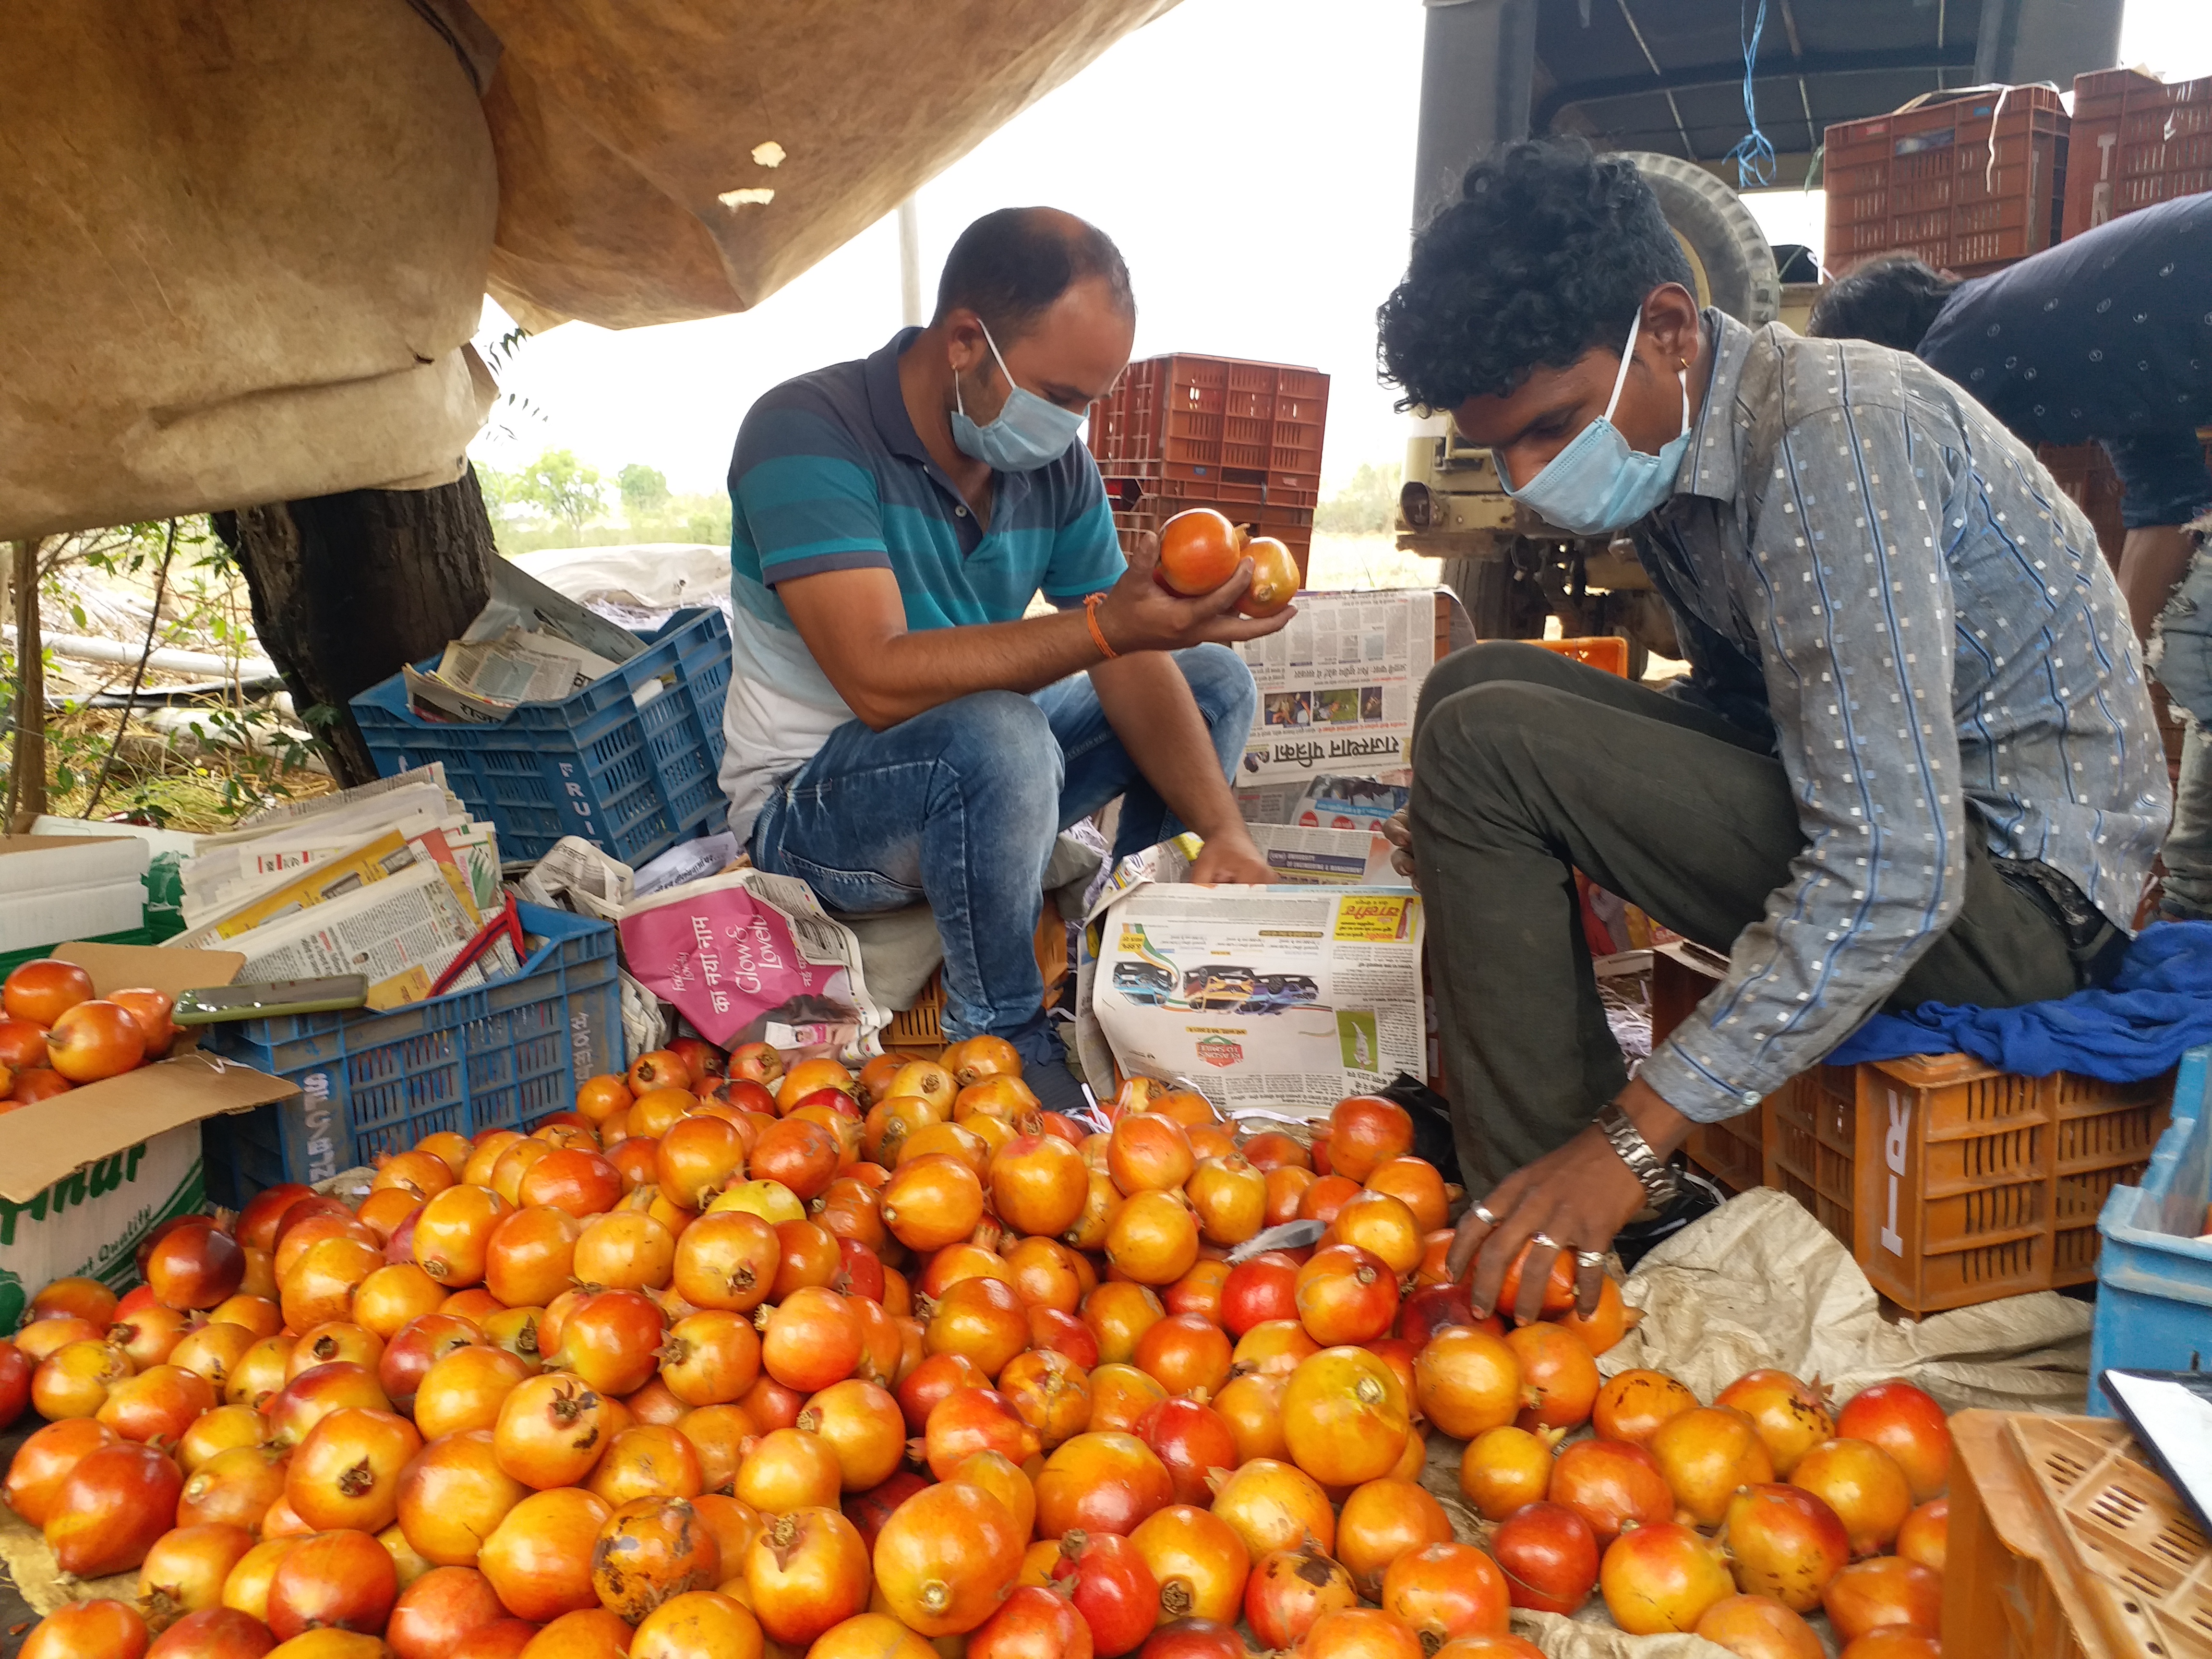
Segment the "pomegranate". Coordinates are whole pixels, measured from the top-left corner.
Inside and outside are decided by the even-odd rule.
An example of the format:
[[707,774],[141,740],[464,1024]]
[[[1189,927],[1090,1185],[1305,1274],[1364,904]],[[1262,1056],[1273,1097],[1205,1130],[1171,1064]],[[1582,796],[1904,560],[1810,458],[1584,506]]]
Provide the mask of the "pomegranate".
[[484,1576],[466,1565],[436,1566],[404,1588],[395,1601],[385,1635],[396,1659],[447,1659],[464,1638],[508,1617]]
[[1282,1401],[1283,1430],[1293,1462],[1324,1485],[1352,1486],[1387,1475],[1402,1455],[1410,1423],[1407,1401],[1396,1373],[1385,1361],[1359,1347],[1328,1347],[1300,1363],[1291,1375]]
[[1808,1451],[1796,1465],[1790,1483],[1824,1500],[1843,1522],[1855,1555],[1879,1554],[1893,1543],[1913,1504],[1907,1477],[1887,1454],[1865,1441],[1839,1438],[1824,1442]]
[[1628,1528],[1606,1552],[1601,1575],[1601,1591],[1616,1626],[1635,1636],[1692,1630],[1709,1608],[1735,1592],[1719,1548],[1688,1527],[1664,1522]]
[[[876,1586],[890,1612],[910,1628],[927,1638],[969,1632],[988,1618],[1020,1562],[1024,1540],[1017,1535],[1006,1508],[981,1488],[952,1480],[916,1492],[887,1519],[876,1537],[872,1562]],[[860,1593],[865,1600],[866,1571],[860,1573]]]
[[1553,1447],[1534,1433],[1510,1425],[1487,1430],[1468,1443],[1461,1463],[1459,1482],[1462,1494],[1487,1521],[1502,1521],[1525,1505],[1543,1500],[1549,1493],[1554,1467]]
[[1414,1361],[1419,1409],[1438,1431],[1469,1441],[1489,1429],[1510,1424],[1528,1401],[1518,1357],[1503,1338],[1474,1327],[1451,1327],[1436,1333]]
[[1548,1494],[1551,1501],[1572,1510],[1589,1523],[1601,1547],[1609,1545],[1629,1525],[1648,1526],[1673,1519],[1675,1501],[1656,1457],[1647,1449],[1626,1443],[1595,1439],[1571,1443],[1561,1449],[1553,1464]]
[[1621,1371],[1603,1384],[1593,1406],[1592,1425],[1600,1437],[1646,1445],[1666,1419],[1698,1407],[1697,1396],[1677,1379],[1646,1369]]
[[173,1523],[184,1480],[173,1461],[152,1447],[125,1442],[94,1448],[76,1461],[50,1501],[42,1530],[61,1570],[81,1578],[97,1577],[140,1565],[153,1543]]
[[1308,1632],[1299,1650],[1303,1659],[1421,1659],[1425,1650],[1419,1640],[1409,1628],[1392,1616],[1376,1610],[1360,1607],[1331,1612],[1320,1617]]
[[1837,1434],[1834,1420],[1826,1408],[1825,1388],[1803,1382],[1786,1371],[1758,1369],[1735,1380],[1717,1397],[1715,1404],[1743,1411],[1752,1420],[1770,1455],[1777,1477],[1786,1480],[1806,1450]]
[[1243,1601],[1247,1624],[1268,1650],[1293,1649],[1323,1613],[1358,1606],[1358,1593],[1345,1569],[1310,1543],[1299,1548],[1271,1551],[1256,1562],[1248,1581]]
[[1090,1431],[1073,1437],[1055,1449],[1036,1478],[1038,1533],[1044,1538],[1058,1537],[1073,1529],[1127,1534],[1148,1516],[1174,1500],[1174,1487],[1167,1468],[1145,1442],[1127,1431]]
[[302,1539],[277,1562],[269,1583],[266,1622],[279,1642],[288,1642],[308,1631],[337,1629],[373,1635],[383,1630],[398,1594],[398,1573],[392,1556],[375,1538],[356,1530],[320,1532]]
[[[603,1608],[633,1624],[674,1595],[711,1587],[724,1577],[718,1542],[686,1499],[656,1496],[637,1498],[614,1510],[600,1528],[591,1554],[591,1583]],[[771,1634],[781,1636],[776,1627],[766,1626],[766,1607],[774,1602],[763,1589],[757,1610]],[[838,1516],[836,1523],[851,1531]]]
[[1425,1654],[1443,1644],[1467,1636],[1508,1634],[1510,1607],[1504,1574],[1489,1555],[1469,1546],[1444,1540],[1401,1554],[1393,1562],[1382,1577],[1380,1606],[1415,1631]]
[[69,1602],[36,1623],[19,1651],[19,1659],[138,1659],[148,1651],[149,1625],[139,1613],[123,1602],[107,1598]]
[[1771,1481],[1771,1462],[1749,1417],[1731,1408],[1698,1407],[1674,1415],[1662,1423],[1648,1443],[1679,1504],[1702,1527],[1720,1525],[1732,1494],[1741,1486]]
[[1434,1544],[1452,1540],[1451,1522],[1437,1500],[1413,1480],[1385,1477],[1358,1486],[1345,1500],[1339,1516],[1335,1553],[1364,1598],[1380,1601],[1383,1575],[1400,1557]]
[[1896,1553],[1939,1573],[1944,1570],[1947,1552],[1948,1500],[1938,1498],[1912,1510],[1899,1531],[1896,1544]]
[[1842,1522],[1823,1499],[1793,1486],[1761,1484],[1747,1486],[1733,1496],[1726,1510],[1723,1536],[1737,1585],[1744,1593],[1771,1597],[1798,1613],[1817,1607],[1825,1587],[1850,1559],[1850,1543]]
[[1066,1593],[1033,1584],[1012,1588],[996,1610],[969,1636],[966,1647],[967,1659],[1089,1659],[1096,1651],[1089,1626]]
[[1945,1413],[1931,1396],[1909,1382],[1895,1380],[1873,1385],[1850,1399],[1837,1419],[1834,1432],[1838,1438],[1863,1440],[1887,1453],[1906,1476],[1915,1504],[1923,1504],[1942,1494],[1947,1488],[1954,1443]]
[[1162,1609],[1159,1586],[1146,1561],[1128,1538],[1110,1534],[1089,1534],[1077,1529],[1060,1540],[1060,1558],[1050,1569],[1050,1583],[1066,1589],[1090,1631],[1094,1651],[1103,1659],[1113,1659],[1139,1646],[1158,1622]]
[[1190,1618],[1233,1625],[1243,1597],[1251,1563],[1242,1540],[1228,1524],[1206,1509],[1178,1503],[1153,1513],[1128,1536],[1130,1543],[1159,1585],[1159,1615],[1163,1621]]
[[1821,1600],[1838,1640],[1849,1644],[1878,1629],[1903,1626],[1921,1635],[1940,1638],[1943,1595],[1942,1575],[1900,1557],[1886,1556],[1848,1565],[1830,1581]]
[[1335,1516],[1327,1494],[1317,1482],[1293,1464],[1262,1458],[1247,1461],[1216,1486],[1212,1511],[1236,1531],[1255,1561],[1271,1552],[1297,1548],[1310,1543],[1325,1553],[1335,1547]]
[[[1695,1634],[1736,1654],[1739,1659],[1824,1659],[1825,1651],[1816,1633],[1798,1614],[1770,1596],[1740,1595],[1724,1598],[1707,1610],[1694,1628]],[[1935,1653],[1912,1659],[1939,1659]]]
[[592,1576],[593,1550],[601,1529],[613,1512],[605,1501],[587,1491],[565,1487],[535,1492],[514,1505],[483,1544],[477,1564],[509,1613],[536,1622],[550,1620],[568,1612],[599,1607]]
[[1572,1615],[1585,1601],[1599,1577],[1600,1562],[1596,1540],[1586,1521],[1561,1504],[1543,1502],[1528,1504],[1501,1523],[1491,1541],[1492,1553],[1505,1576],[1512,1607]]

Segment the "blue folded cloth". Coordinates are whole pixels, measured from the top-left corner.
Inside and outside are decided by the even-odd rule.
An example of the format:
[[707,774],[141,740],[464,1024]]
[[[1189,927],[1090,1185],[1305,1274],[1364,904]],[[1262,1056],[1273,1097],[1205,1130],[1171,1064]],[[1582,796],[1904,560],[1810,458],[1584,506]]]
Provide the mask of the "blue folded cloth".
[[2117,1083],[2157,1076],[2176,1064],[2185,1049],[2212,1041],[2212,922],[2160,922],[2147,927],[2134,939],[2109,988],[2081,991],[2063,999],[2002,1009],[1927,1003],[1906,1013],[1877,1013],[1829,1056],[1829,1063],[1847,1064],[1959,1050],[2001,1070],[2039,1077],[2063,1070]]

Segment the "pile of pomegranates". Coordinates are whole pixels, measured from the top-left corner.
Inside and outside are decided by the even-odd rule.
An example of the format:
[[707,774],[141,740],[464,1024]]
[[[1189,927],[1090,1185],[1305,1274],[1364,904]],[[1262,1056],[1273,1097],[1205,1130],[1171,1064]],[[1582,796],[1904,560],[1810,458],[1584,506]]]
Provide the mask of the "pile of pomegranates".
[[[236,1216],[185,1216],[149,1237],[127,1296],[81,1278],[46,1285],[0,1356],[0,1425],[39,1412],[0,1492],[74,1576],[138,1572],[137,1597],[72,1602],[32,1631],[23,1659],[1241,1659],[1255,1645],[1316,1659],[1537,1659],[1510,1609],[1575,1611],[1595,1591],[1626,1631],[1695,1630],[1748,1659],[1820,1659],[1804,1612],[1823,1607],[1850,1659],[1932,1659],[1950,1436],[1932,1400],[1901,1382],[1866,1389],[1834,1414],[1819,1387],[1760,1370],[1704,1406],[1678,1381],[1639,1370],[1601,1383],[1595,1362],[1631,1318],[1612,1283],[1584,1320],[1564,1273],[1547,1281],[1543,1319],[1509,1331],[1445,1279],[1449,1188],[1389,1100],[1345,1099],[1312,1139],[1230,1133],[1202,1097],[1139,1079],[1122,1091],[1102,1133],[1039,1108],[1005,1042],[977,1038],[932,1061],[879,1058],[863,1069],[687,1041],[583,1085],[574,1105],[531,1130],[437,1134],[384,1161],[357,1208],[295,1185],[260,1193]],[[1463,1442],[1459,1483],[1485,1534],[1468,1543],[1421,1481],[1431,1431]],[[1319,1244],[1229,1265],[1224,1253],[1272,1224],[1304,1217],[1327,1224]]]
[[103,999],[95,997],[93,982],[83,968],[58,959],[40,958],[19,964],[0,983],[0,1114],[75,1087],[115,1076],[167,1056],[175,1039],[172,998],[160,990],[143,988],[118,990]]

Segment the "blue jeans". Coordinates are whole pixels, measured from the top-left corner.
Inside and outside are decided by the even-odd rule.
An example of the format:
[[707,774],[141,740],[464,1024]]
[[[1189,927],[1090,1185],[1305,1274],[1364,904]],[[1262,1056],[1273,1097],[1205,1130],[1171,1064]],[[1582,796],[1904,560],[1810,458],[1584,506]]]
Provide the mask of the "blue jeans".
[[[1184,828],[1136,767],[1107,720],[1087,674],[1076,674],[1031,696],[991,690],[955,699],[878,733],[855,720],[838,728],[805,766],[778,784],[756,817],[750,851],[756,866],[805,879],[830,909],[864,915],[928,902],[937,920],[945,953],[944,1026],[949,1040],[989,1033],[1006,1038],[1033,1064],[1060,1059],[1060,1042],[1046,1024],[1032,941],[1041,910],[1042,878],[1059,831],[1121,795],[1116,860],[1182,832]],[[1231,775],[1253,724],[1258,697],[1249,669],[1231,648],[1208,643],[1173,654],[1209,730],[1225,778]]]

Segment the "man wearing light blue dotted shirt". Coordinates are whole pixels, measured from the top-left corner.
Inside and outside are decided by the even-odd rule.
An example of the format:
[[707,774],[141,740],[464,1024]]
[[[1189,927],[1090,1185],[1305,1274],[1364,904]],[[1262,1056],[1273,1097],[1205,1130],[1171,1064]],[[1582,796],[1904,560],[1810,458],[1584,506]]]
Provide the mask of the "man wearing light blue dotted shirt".
[[2212,195],[2195,195],[2136,210],[1990,276],[1963,282],[1907,256],[1877,259],[1850,271],[1824,295],[1808,325],[1816,337],[1869,339],[1915,353],[2031,444],[2101,443],[2125,488],[2122,512],[2126,534],[2118,575],[2139,639],[2153,641],[2153,666],[2173,703],[2191,714],[2174,823],[2165,845],[2164,915],[2179,919],[2212,920],[2212,746],[2203,721],[2212,716],[2212,562],[2191,569],[2197,538],[2187,527],[2212,505],[2212,476],[2198,428],[2212,425]]
[[[1437,665],[1420,699],[1408,817],[1395,827],[1427,902],[1443,1056],[1464,1179],[1479,1197],[1452,1251],[1478,1310],[1490,1307],[1508,1264],[1530,1242],[1520,1312],[1531,1317],[1555,1250],[1576,1252],[1579,1296],[1594,1305],[1604,1249],[1621,1224],[1667,1192],[1663,1161],[1698,1124],[1739,1115],[1835,1049],[1869,1013],[1929,1000],[2009,1007],[2105,982],[2116,968],[2171,805],[2142,659],[2116,582],[2086,520],[2022,443],[1979,404],[1911,356],[1856,341],[1811,340],[1698,307],[1686,261],[1634,164],[1556,138],[1510,146],[1468,172],[1461,197],[1417,236],[1407,276],[1381,310],[1382,360],[1410,406],[1449,411],[1464,440],[1489,447],[1520,505],[1574,535],[1626,535],[1674,618],[1692,674],[1672,696],[1517,642],[1486,642]],[[1725,976],[1630,1081],[1599,1003],[1575,908],[1576,869],[1729,960]]]

